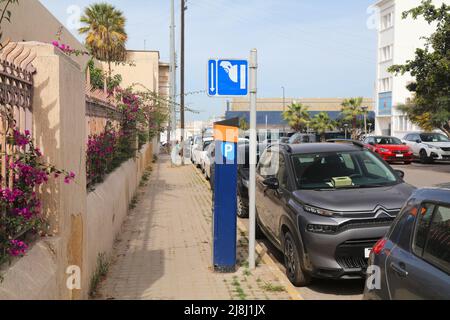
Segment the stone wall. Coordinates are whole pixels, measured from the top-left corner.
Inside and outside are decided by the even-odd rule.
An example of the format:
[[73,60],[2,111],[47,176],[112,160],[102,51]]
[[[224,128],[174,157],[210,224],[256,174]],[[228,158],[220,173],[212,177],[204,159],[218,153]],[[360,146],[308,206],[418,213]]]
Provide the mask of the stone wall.
[[[0,274],[4,280],[0,284],[0,300],[13,299],[26,300],[49,299],[87,299],[90,280],[95,269],[99,252],[110,254],[116,237],[127,214],[129,204],[139,184],[144,171],[153,159],[153,148],[151,143],[145,145],[136,158],[128,161],[106,178],[105,182],[98,186],[94,192],[88,194],[86,188],[86,138],[87,128],[85,86],[84,74],[80,65],[52,45],[29,41],[24,45],[38,55],[33,63],[37,71],[34,77],[35,84],[33,100],[33,133],[36,146],[42,150],[45,161],[67,171],[73,171],[76,175],[75,182],[66,185],[62,179],[53,179],[39,190],[39,195],[43,203],[43,214],[48,222],[47,237],[39,240],[33,245],[24,257],[14,260],[11,265],[3,265]],[[66,287],[69,276],[66,271],[74,266],[79,267],[81,272],[80,282],[82,288],[73,290]]]

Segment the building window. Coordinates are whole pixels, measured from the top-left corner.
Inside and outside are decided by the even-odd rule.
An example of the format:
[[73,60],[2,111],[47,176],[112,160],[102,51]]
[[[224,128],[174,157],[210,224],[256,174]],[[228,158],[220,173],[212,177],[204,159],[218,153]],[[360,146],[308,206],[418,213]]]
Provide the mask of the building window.
[[383,15],[381,19],[381,31],[385,30],[392,27],[393,25],[393,17],[394,17],[392,12],[389,13],[384,15]]
[[390,60],[393,58],[393,45],[387,45],[389,46],[382,47],[380,50],[380,61],[382,62]]
[[382,92],[388,92],[392,91],[392,78],[388,77],[389,78],[384,78],[379,81],[379,91]]

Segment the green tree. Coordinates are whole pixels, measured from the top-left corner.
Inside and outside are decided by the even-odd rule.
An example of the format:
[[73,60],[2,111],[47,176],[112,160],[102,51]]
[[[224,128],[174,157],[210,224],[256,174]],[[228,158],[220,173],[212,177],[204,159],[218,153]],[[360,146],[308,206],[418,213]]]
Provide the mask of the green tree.
[[292,129],[298,132],[304,132],[308,125],[310,121],[310,117],[308,107],[300,103],[294,103],[288,106],[286,111],[283,114],[283,118],[288,124]]
[[96,3],[86,8],[84,14],[79,20],[86,25],[79,29],[79,33],[86,36],[85,41],[87,47],[95,58],[108,64],[108,77],[112,78],[112,71],[111,64],[114,62],[123,62],[126,58],[126,42],[128,38],[125,28],[126,20],[122,12],[118,10],[112,5],[104,3]]
[[426,38],[425,47],[416,49],[414,60],[409,60],[403,65],[394,65],[388,70],[396,75],[409,73],[415,78],[414,82],[408,84],[407,89],[414,94],[412,100],[405,105],[399,107],[399,109],[406,113],[409,119],[424,130],[437,129],[441,130],[450,137],[450,5],[444,3],[439,7],[434,6],[430,0],[422,0],[421,5],[403,13],[403,20],[410,16],[415,20],[421,15],[429,25],[436,25],[436,30],[431,36]]
[[352,138],[357,140],[358,132],[357,134],[358,124],[358,117],[364,115],[364,111],[362,106],[363,100],[362,96],[355,98],[345,99],[342,104],[342,108],[341,112],[342,114],[342,118],[344,122],[351,122],[352,126]]
[[240,118],[239,122],[239,126],[240,130],[245,131],[249,130],[249,125],[246,120],[245,118]]
[[311,126],[321,137],[321,141],[325,141],[325,136],[326,132],[333,130],[335,126],[333,122],[330,118],[327,112],[320,112],[314,116],[311,122]]

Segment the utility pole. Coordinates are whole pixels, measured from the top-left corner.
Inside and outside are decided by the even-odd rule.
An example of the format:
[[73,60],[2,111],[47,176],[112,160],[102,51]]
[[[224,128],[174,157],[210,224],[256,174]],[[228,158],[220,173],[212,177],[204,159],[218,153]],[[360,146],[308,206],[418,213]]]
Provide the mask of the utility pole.
[[181,131],[181,137],[182,163],[184,166],[184,142],[185,120],[185,12],[187,9],[186,4],[186,0],[181,0],[181,42],[180,73],[180,109]]
[[[170,91],[169,95],[171,119],[171,130],[170,130],[173,135],[172,140],[173,140],[172,147],[173,147],[176,140],[176,128],[177,124],[176,113],[176,53],[175,30],[175,0],[171,0],[171,12],[170,17],[171,15],[170,38]],[[170,140],[167,142],[170,143]],[[170,135],[168,138],[170,139]]]
[[249,267],[252,271],[256,268],[255,253],[256,209],[256,176],[257,154],[257,134],[256,130],[257,122],[257,114],[256,110],[257,98],[257,49],[252,49],[250,55],[249,67],[250,71],[249,85],[250,93],[250,147],[249,162],[250,167],[249,178]]
[[[285,111],[286,103],[285,88],[286,87],[282,86],[283,94],[283,116],[284,118],[284,114],[286,110]],[[283,125],[284,135],[286,132],[286,125],[284,119],[283,121]]]

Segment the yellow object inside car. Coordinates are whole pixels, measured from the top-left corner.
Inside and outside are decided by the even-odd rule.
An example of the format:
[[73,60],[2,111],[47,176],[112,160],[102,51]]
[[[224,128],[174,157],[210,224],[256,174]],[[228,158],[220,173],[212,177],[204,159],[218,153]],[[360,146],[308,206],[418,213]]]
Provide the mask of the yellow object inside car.
[[332,178],[332,183],[335,189],[336,188],[352,186],[353,184],[353,182],[351,178],[347,176],[345,177],[336,177]]

